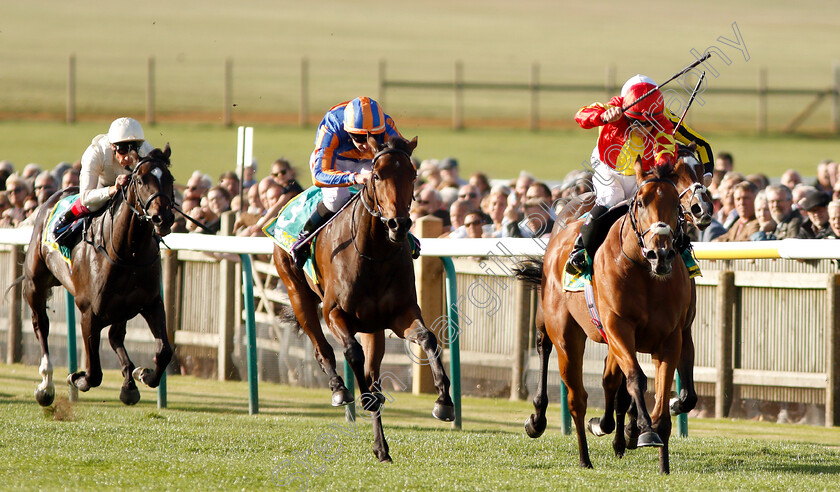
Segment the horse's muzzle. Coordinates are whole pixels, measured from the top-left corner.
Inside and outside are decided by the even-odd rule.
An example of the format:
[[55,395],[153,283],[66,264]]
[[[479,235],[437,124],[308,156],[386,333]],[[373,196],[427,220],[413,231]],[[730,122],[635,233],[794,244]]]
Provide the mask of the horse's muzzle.
[[412,224],[412,221],[410,217],[396,217],[394,218],[387,219],[385,223],[388,229],[389,234],[387,235],[392,242],[399,242],[405,239]]
[[704,202],[699,202],[692,204],[690,211],[694,219],[694,222],[698,229],[703,230],[711,224],[713,212],[711,205]]
[[175,219],[174,214],[170,209],[163,212],[151,215],[151,221],[155,228],[156,233],[160,236],[164,236],[169,234]]
[[652,272],[657,276],[666,276],[670,274],[672,270],[672,265],[676,255],[676,251],[670,247],[668,248],[659,248],[647,250],[645,253],[645,257],[651,266]]

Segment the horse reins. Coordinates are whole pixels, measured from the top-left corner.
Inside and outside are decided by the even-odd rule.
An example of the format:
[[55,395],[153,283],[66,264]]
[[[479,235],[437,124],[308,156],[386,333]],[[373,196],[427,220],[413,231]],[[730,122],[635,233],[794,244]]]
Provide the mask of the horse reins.
[[[660,178],[651,178],[642,182],[637,189],[631,202],[629,213],[623,218],[619,237],[621,254],[638,266],[644,267],[645,266],[629,256],[625,251],[623,247],[623,228],[628,214],[630,218],[631,227],[636,237],[643,258],[647,259],[647,254],[650,250],[645,246],[644,237],[650,233],[658,235],[669,235],[673,243],[675,240],[675,231],[668,225],[663,222],[657,222],[653,224],[644,231],[640,233],[636,217],[636,205],[638,201],[638,195],[643,186],[651,183],[662,182],[666,182],[672,185],[676,191],[676,186],[671,180]],[[678,221],[677,228],[680,228],[680,223],[683,219],[683,214],[678,214]]]

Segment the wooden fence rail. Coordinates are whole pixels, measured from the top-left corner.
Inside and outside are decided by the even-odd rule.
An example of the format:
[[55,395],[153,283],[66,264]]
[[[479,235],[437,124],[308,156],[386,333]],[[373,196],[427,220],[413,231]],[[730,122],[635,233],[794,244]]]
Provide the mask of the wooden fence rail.
[[[758,260],[699,261],[704,275],[697,280],[698,312],[693,328],[695,344],[695,374],[700,394],[715,398],[715,416],[727,416],[734,400],[745,399],[811,403],[825,406],[825,424],[831,426],[840,425],[840,275],[832,260]],[[459,333],[464,391],[474,394],[525,398],[534,385],[537,367],[533,326],[535,295],[510,277],[511,257],[489,254],[479,257],[457,259]],[[180,363],[190,366],[191,372],[221,379],[237,378],[244,358],[241,296],[236,265],[229,256],[188,251],[164,252],[164,294],[169,322]],[[308,385],[324,385],[323,374],[314,362],[308,340],[277,314],[287,301],[267,256],[255,262],[259,363],[262,379]],[[40,356],[19,291],[11,291],[0,309],[0,315],[7,320],[0,327],[7,362],[37,363]],[[403,340],[388,338],[384,364],[403,381],[409,382],[420,368],[410,362]],[[5,243],[0,231],[0,289],[5,290],[20,273],[23,246]],[[583,367],[591,399],[598,397],[606,345],[588,344]],[[152,358],[155,343],[141,318],[129,322],[127,339],[132,356]],[[434,273],[420,276],[420,303],[442,303],[442,278]],[[53,343],[62,341],[54,335],[65,333],[62,295],[50,300]],[[548,383],[557,390],[560,376],[552,363]],[[639,360],[652,378],[653,374],[649,356],[642,354]],[[429,263],[434,270],[440,260],[430,257],[417,264]],[[427,317],[426,323],[434,328],[443,320]],[[423,383],[415,379],[411,387],[419,391]],[[424,249],[433,255],[435,245]]]

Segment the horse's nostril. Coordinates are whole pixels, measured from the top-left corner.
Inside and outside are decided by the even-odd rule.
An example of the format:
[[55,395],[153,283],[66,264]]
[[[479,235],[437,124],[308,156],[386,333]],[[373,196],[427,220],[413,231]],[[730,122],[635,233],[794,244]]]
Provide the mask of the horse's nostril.
[[158,214],[154,214],[151,219],[154,224],[158,224],[162,223],[162,219],[160,215]]
[[691,213],[695,216],[700,216],[702,213],[702,207],[698,204],[693,204],[691,207]]
[[658,257],[657,256],[656,252],[652,250],[648,250],[645,254],[646,259],[652,261],[656,259]]

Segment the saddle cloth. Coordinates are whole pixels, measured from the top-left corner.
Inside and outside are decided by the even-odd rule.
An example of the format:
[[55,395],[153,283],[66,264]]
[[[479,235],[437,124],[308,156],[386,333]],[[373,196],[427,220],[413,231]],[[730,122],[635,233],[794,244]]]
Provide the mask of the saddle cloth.
[[[289,253],[308,220],[312,215],[322,198],[321,188],[313,186],[294,197],[280,210],[277,217],[266,225],[263,229],[264,234],[273,239],[280,248]],[[310,255],[304,266],[304,273],[317,285],[317,277],[315,273],[314,255]],[[310,248],[313,252],[317,236],[310,242]],[[351,193],[355,194],[359,191],[351,188]]]
[[71,266],[71,255],[72,249],[66,246],[58,244],[55,237],[54,224],[72,205],[79,195],[70,195],[60,200],[51,210],[48,217],[44,222],[44,228],[41,237],[41,243],[59,252],[68,265]]

